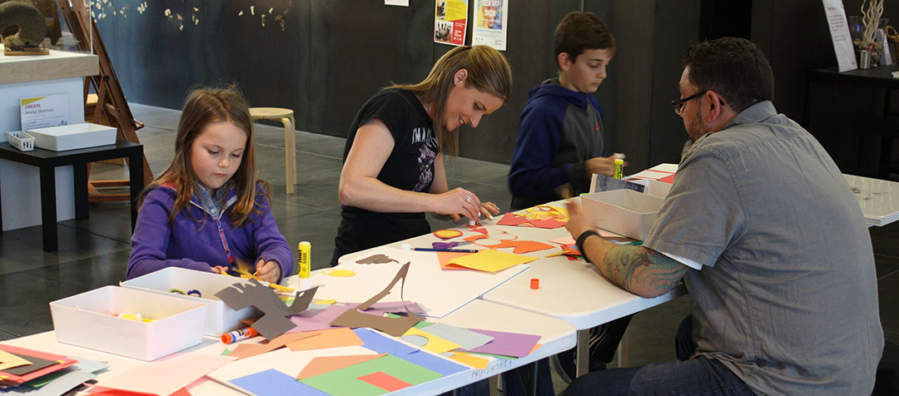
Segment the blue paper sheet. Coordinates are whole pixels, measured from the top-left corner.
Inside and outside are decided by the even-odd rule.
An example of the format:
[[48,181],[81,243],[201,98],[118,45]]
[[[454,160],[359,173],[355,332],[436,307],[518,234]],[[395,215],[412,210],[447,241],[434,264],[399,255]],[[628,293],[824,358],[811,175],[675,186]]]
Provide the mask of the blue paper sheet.
[[231,383],[258,396],[304,395],[319,396],[328,396],[328,394],[298,381],[292,377],[273,369],[270,369],[265,371],[231,380]]
[[403,359],[436,372],[440,373],[445,376],[470,369],[468,367],[456,363],[430,354],[422,351],[417,351],[402,357]]
[[359,328],[354,331],[364,343],[364,347],[377,353],[385,353],[402,358],[409,354],[417,351],[418,350],[390,338],[377,333],[367,328]]

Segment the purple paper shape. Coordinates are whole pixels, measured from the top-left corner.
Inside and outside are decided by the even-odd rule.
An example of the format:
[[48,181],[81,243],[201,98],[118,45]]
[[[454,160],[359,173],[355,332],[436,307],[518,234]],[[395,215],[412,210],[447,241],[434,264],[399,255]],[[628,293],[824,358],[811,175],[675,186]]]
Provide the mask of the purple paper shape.
[[526,357],[537,343],[541,337],[536,335],[495,331],[476,329],[468,329],[471,331],[494,337],[492,341],[480,347],[468,350],[462,349],[457,349],[460,351],[482,353],[516,357]]
[[330,323],[350,308],[345,305],[330,305],[327,309],[319,310],[314,315],[307,317],[304,313],[290,317],[289,320],[297,326],[286,333],[321,330],[332,328]]
[[[403,301],[396,301],[392,302],[380,302],[373,304],[368,310],[360,312],[381,316],[386,313],[403,313],[407,311],[418,314],[424,314],[426,313],[417,303],[409,301],[401,302]],[[354,308],[362,304],[360,303],[348,303],[347,306]]]

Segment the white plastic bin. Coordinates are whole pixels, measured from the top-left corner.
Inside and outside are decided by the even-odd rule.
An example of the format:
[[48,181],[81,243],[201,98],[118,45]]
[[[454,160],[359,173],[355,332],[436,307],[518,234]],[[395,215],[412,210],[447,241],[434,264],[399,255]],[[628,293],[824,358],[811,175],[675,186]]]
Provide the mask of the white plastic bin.
[[[112,286],[107,286],[49,303],[58,342],[142,360],[151,361],[201,343],[205,316],[203,303],[137,290]],[[140,313],[143,318],[155,319],[149,323],[121,318],[112,315],[121,313],[130,314]]]
[[89,123],[80,123],[53,127],[33,129],[26,131],[35,138],[34,146],[44,149],[55,151],[61,151],[115,144],[117,129],[111,127]]
[[657,217],[663,203],[665,199],[651,195],[639,193],[631,190],[615,190],[581,196],[584,209],[593,216],[596,226],[600,228],[639,240],[644,240],[648,234]]
[[[220,291],[237,283],[250,283],[244,279],[182,268],[171,267],[120,283],[121,286],[150,292],[164,294],[183,299],[201,302],[206,305],[204,334],[215,337],[219,337],[223,334],[247,326],[239,320],[254,318],[262,315],[253,307],[248,307],[238,311],[233,310],[214,295]],[[195,289],[201,293],[201,297],[171,293],[172,288],[187,292]]]

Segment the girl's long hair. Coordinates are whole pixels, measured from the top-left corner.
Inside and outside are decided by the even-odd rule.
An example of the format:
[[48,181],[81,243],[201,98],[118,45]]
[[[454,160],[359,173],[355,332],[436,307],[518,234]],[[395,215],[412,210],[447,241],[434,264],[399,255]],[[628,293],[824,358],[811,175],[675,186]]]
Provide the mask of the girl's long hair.
[[[209,125],[220,122],[230,122],[246,133],[247,139],[243,157],[240,166],[231,179],[236,191],[237,200],[227,213],[234,227],[241,227],[247,222],[251,212],[260,213],[257,207],[257,184],[262,188],[258,193],[265,197],[265,205],[270,203],[270,188],[267,182],[258,178],[255,159],[253,124],[249,112],[248,105],[235,85],[222,88],[200,88],[192,90],[185,102],[178,128],[175,146],[175,155],[169,167],[147,187],[140,199],[139,206],[142,205],[146,193],[159,186],[172,186],[176,191],[175,202],[169,216],[169,223],[173,224],[175,216],[190,205],[190,200],[194,193],[198,181],[191,165],[190,154],[194,141]],[[189,209],[186,214],[191,217]]]
[[434,112],[433,121],[435,132],[442,152],[455,157],[458,152],[458,135],[448,131],[443,123],[446,103],[453,85],[453,79],[457,71],[464,69],[468,71],[467,87],[473,86],[479,90],[500,98],[505,102],[510,97],[512,88],[512,78],[511,69],[505,57],[498,51],[488,46],[479,45],[456,47],[445,54],[435,63],[427,77],[422,81],[416,84],[404,85],[393,85],[384,89],[394,88],[405,89],[414,93],[424,103],[433,105]]

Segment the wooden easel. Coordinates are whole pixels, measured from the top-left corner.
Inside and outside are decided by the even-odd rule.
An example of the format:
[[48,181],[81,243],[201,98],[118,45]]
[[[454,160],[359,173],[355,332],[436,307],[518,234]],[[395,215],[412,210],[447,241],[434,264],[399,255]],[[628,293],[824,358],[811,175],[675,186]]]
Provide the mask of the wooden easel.
[[[79,50],[90,51],[90,38],[88,32],[93,31],[94,52],[99,58],[100,75],[85,78],[84,99],[86,104],[92,85],[96,93],[97,99],[92,119],[87,121],[97,123],[104,119],[112,126],[117,127],[117,139],[140,144],[136,133],[143,125],[134,119],[96,26],[82,0],[57,0],[60,11],[76,40]],[[130,200],[130,194],[101,194],[97,187],[125,187],[129,185],[129,180],[110,180],[108,181],[88,181],[89,201],[94,202]],[[145,154],[143,158],[144,176],[144,187],[154,179]],[[141,166],[135,163],[128,166]]]

